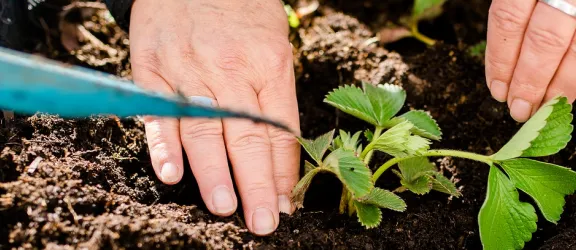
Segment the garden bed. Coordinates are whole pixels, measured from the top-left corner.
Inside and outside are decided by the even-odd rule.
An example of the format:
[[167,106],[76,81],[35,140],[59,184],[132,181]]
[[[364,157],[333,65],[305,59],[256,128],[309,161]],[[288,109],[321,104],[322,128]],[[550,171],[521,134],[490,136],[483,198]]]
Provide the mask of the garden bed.
[[[225,219],[210,215],[202,203],[194,178],[187,167],[183,181],[173,186],[162,185],[155,176],[150,163],[142,123],[137,120],[118,120],[112,117],[81,120],[66,120],[51,116],[18,117],[11,123],[0,126],[0,248],[75,248],[84,246],[92,248],[214,248],[397,249],[481,249],[477,217],[485,197],[488,167],[480,163],[460,159],[437,158],[437,165],[442,167],[446,176],[455,178],[463,196],[455,199],[438,192],[420,196],[407,192],[399,193],[409,207],[404,213],[384,210],[382,223],[375,229],[364,229],[356,218],[338,214],[338,206],[341,188],[338,180],[329,174],[315,177],[302,209],[290,216],[282,215],[278,231],[267,237],[255,237],[246,231],[241,212]],[[506,105],[492,100],[486,87],[482,59],[468,54],[469,47],[485,39],[487,15],[489,1],[451,0],[446,4],[444,14],[433,21],[422,23],[420,31],[439,41],[434,47],[427,47],[419,41],[408,38],[386,45],[365,42],[376,36],[387,20],[394,21],[410,10],[410,1],[352,1],[334,0],[321,3],[318,11],[303,21],[303,26],[294,32],[295,58],[302,135],[310,139],[337,127],[355,131],[365,128],[365,124],[323,103],[324,95],[338,85],[349,84],[389,82],[403,86],[408,94],[406,110],[413,108],[429,110],[444,132],[443,139],[432,147],[464,150],[489,155],[499,148],[521,127],[508,116]],[[102,13],[95,13],[96,19],[88,23],[87,29],[102,30],[100,25],[110,28],[96,36],[119,53],[110,55],[109,50],[87,46],[80,48],[72,56],[54,42],[40,44],[34,51],[55,59],[104,71],[129,78],[130,74],[126,37],[114,25],[102,20]],[[526,249],[569,249],[574,247],[576,234],[576,196],[567,196],[563,217],[556,226],[541,219],[531,241],[526,245]],[[573,139],[564,151],[545,160],[565,166],[573,166],[575,144]],[[391,190],[401,185],[396,177],[388,171],[376,185]],[[382,163],[383,159],[376,153],[374,161]],[[100,63],[107,58],[114,58],[105,64]]]

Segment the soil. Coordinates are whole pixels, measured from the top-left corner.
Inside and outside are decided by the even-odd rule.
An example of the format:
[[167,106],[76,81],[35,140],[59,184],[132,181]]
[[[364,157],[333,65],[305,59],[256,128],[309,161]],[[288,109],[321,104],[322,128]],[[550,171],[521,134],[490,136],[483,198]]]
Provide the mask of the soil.
[[[401,213],[385,210],[381,226],[367,231],[352,217],[338,214],[338,207],[340,184],[332,175],[317,176],[305,198],[304,208],[290,216],[282,214],[279,229],[268,237],[254,237],[245,228],[241,212],[225,219],[211,215],[201,201],[194,178],[187,167],[182,183],[172,186],[163,185],[155,176],[149,161],[143,125],[137,118],[120,120],[113,117],[97,117],[80,120],[68,120],[46,115],[28,117],[19,116],[14,120],[0,125],[0,248],[97,249],[157,248],[258,249],[481,249],[476,217],[485,197],[488,167],[475,162],[446,158],[435,159],[448,176],[456,179],[464,197],[452,199],[436,191],[422,197],[406,192],[399,194],[408,204],[408,211]],[[421,32],[440,41],[433,48],[408,38],[386,45],[367,41],[374,37],[387,21],[396,21],[410,9],[409,1],[333,1],[321,1],[319,10],[303,22],[304,26],[294,31],[295,59],[301,126],[304,137],[314,137],[336,127],[354,131],[368,127],[364,123],[338,112],[322,102],[324,95],[337,85],[367,82],[389,82],[401,85],[409,92],[406,110],[411,108],[426,109],[436,118],[444,133],[442,141],[434,144],[434,148],[460,149],[489,155],[499,148],[521,127],[507,115],[506,105],[493,100],[487,91],[482,60],[467,53],[468,48],[484,39],[489,1],[452,0],[447,3],[443,15],[436,20],[422,23]],[[84,44],[69,51],[59,44],[59,34],[43,37],[32,51],[59,60],[130,78],[127,36],[105,18],[105,11],[95,11],[82,23],[106,45],[95,48],[93,44]],[[525,249],[576,249],[576,196],[568,196],[562,218],[556,226],[540,218],[538,230]],[[573,156],[576,145],[573,139],[565,150],[544,160],[565,166],[575,166]],[[397,177],[387,172],[376,185],[393,190],[400,185]],[[385,157],[377,154],[374,163],[382,163]]]

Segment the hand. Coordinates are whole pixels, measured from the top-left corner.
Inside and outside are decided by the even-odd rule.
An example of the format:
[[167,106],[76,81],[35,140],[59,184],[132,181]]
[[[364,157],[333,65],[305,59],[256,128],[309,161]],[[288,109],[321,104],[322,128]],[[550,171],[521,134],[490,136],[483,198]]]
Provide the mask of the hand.
[[[487,83],[494,98],[499,101],[508,103],[512,118],[519,122],[525,122],[537,111],[542,104],[558,95],[566,96],[572,103],[576,97],[576,17],[570,15],[550,6],[546,3],[535,0],[493,0],[489,14],[486,59],[486,73]],[[576,6],[576,0],[562,0],[572,5]]]
[[[271,0],[196,0],[192,1],[172,0],[136,0],[132,8],[130,34],[132,63],[134,81],[142,87],[156,91],[170,93],[178,91],[187,96],[200,96],[213,98],[216,106],[262,115],[286,124],[294,131],[299,131],[299,115],[297,104],[291,46],[288,39],[289,27],[281,1]],[[182,146],[184,148],[193,173],[197,180],[202,197],[208,208],[213,214],[224,216],[232,215],[238,206],[231,175],[232,171],[240,195],[248,229],[258,235],[265,235],[273,232],[279,224],[279,211],[291,213],[294,209],[289,200],[290,192],[299,179],[300,147],[293,134],[268,126],[245,120],[193,119],[173,119],[145,117],[145,127],[153,167],[158,177],[166,184],[178,184],[183,174]],[[233,166],[230,172],[228,158]]]

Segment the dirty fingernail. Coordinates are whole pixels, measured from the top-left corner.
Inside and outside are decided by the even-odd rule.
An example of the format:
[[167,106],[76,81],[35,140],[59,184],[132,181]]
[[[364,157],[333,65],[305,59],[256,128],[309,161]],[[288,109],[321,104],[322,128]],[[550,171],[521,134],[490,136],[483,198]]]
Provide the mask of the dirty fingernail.
[[288,196],[286,195],[281,195],[277,197],[279,198],[278,199],[280,213],[281,212],[288,214],[291,214],[293,211],[291,202]]
[[500,102],[505,102],[507,98],[508,90],[508,85],[502,81],[494,80],[492,82],[490,86],[491,93],[494,98],[495,99]]
[[525,100],[519,98],[515,98],[517,99],[514,99],[511,105],[510,112],[512,118],[518,122],[523,122],[527,121],[530,117],[532,113],[532,104]]
[[264,235],[269,234],[273,232],[275,228],[275,221],[274,216],[271,210],[267,208],[261,207],[262,208],[257,208],[254,212],[252,216],[252,222],[254,233],[260,235]]
[[166,163],[162,166],[160,175],[163,182],[171,184],[178,182],[179,178],[179,173],[178,169],[176,165],[172,163]]
[[215,188],[214,188],[212,192],[212,204],[214,209],[216,213],[220,214],[225,215],[232,213],[235,209],[235,204],[230,189],[226,186],[219,186]]

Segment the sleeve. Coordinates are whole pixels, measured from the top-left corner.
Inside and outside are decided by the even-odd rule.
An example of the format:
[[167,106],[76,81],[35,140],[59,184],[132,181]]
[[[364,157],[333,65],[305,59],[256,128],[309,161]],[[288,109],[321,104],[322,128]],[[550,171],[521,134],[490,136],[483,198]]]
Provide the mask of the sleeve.
[[129,31],[131,10],[134,0],[104,0],[108,8],[115,20],[121,28],[128,32]]

